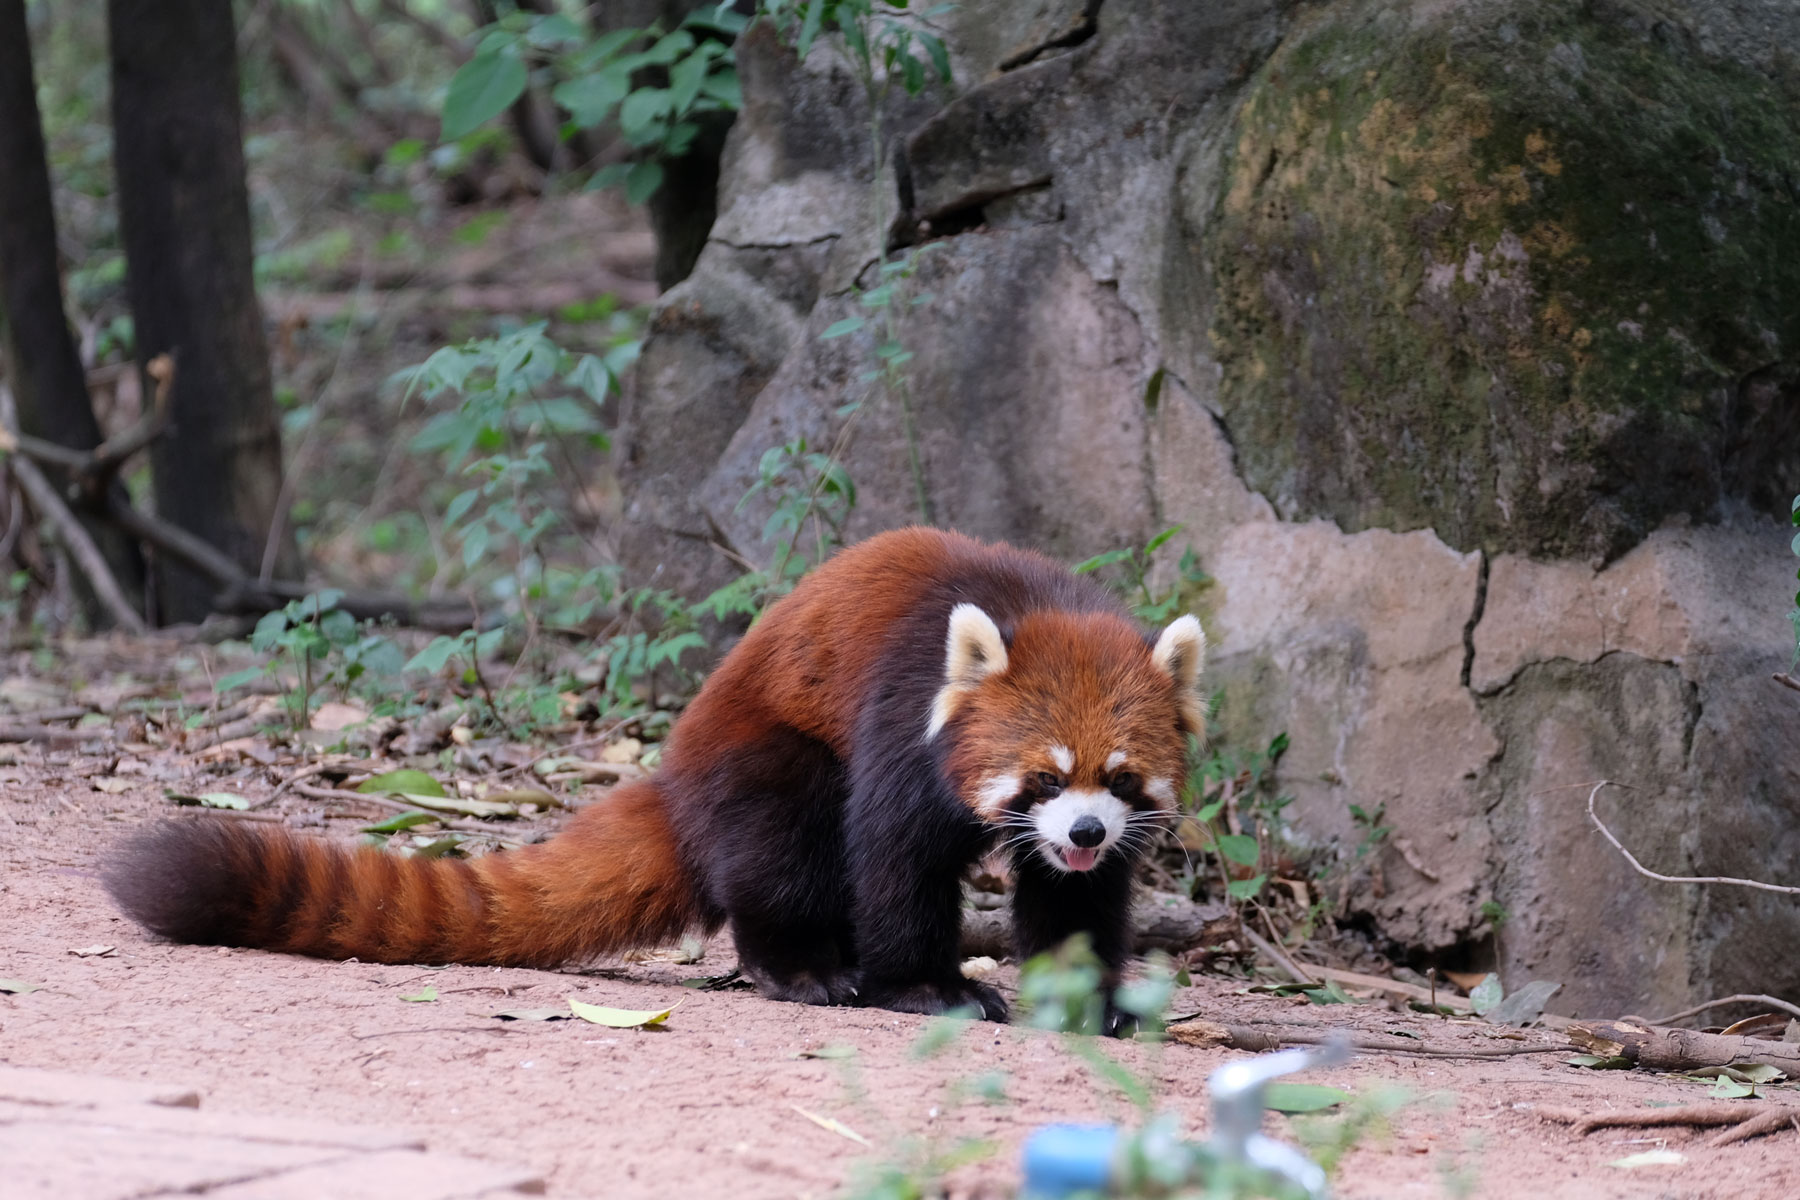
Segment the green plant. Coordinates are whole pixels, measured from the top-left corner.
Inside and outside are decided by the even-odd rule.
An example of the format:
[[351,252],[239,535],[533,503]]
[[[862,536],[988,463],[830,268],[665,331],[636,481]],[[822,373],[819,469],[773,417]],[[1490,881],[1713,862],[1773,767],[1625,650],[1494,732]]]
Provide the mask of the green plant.
[[[473,340],[436,351],[424,363],[395,377],[430,402],[450,397],[456,403],[433,415],[411,442],[412,451],[437,455],[444,469],[470,482],[446,504],[443,521],[458,544],[464,573],[475,573],[479,565],[498,554],[508,560],[507,600],[534,634],[547,607],[559,606],[593,578],[548,570],[542,546],[544,537],[563,520],[553,502],[557,439],[574,438],[601,450],[611,445],[600,420],[600,407],[618,387],[620,374],[637,358],[639,342],[622,337],[602,355],[567,352],[550,339],[541,321],[501,336]],[[579,484],[565,481],[565,492]]]
[[399,674],[402,668],[400,652],[386,636],[364,632],[351,614],[337,607],[344,593],[326,588],[264,615],[249,639],[253,649],[268,656],[264,664],[227,675],[217,681],[216,690],[220,695],[265,677],[278,677],[284,664],[294,672],[294,688],[283,695],[283,702],[294,730],[308,728],[318,688],[332,685],[345,692],[367,676],[385,680]]
[[[534,71],[551,84],[551,98],[569,114],[571,128],[593,127],[615,117],[620,130],[639,155],[637,162],[610,165],[594,174],[592,186],[624,185],[630,202],[643,203],[662,185],[664,162],[684,155],[701,129],[696,119],[708,113],[736,111],[743,102],[728,38],[741,30],[747,21],[725,5],[692,14],[669,33],[657,26],[614,30],[596,38],[567,15],[514,11],[486,29],[475,54],[451,79],[443,104],[441,138],[453,143],[509,109],[530,86]],[[658,69],[666,83],[645,82],[649,69]]]
[[1184,528],[1178,525],[1166,529],[1152,537],[1142,548],[1126,547],[1103,552],[1075,565],[1073,569],[1077,574],[1094,574],[1131,602],[1134,615],[1153,626],[1162,624],[1191,608],[1194,592],[1211,581],[1199,567],[1197,557],[1191,546],[1185,547],[1175,568],[1176,578],[1172,587],[1160,594],[1152,588],[1150,579],[1156,553]]
[[1377,849],[1391,834],[1393,828],[1385,823],[1385,802],[1378,802],[1371,811],[1353,802],[1347,806],[1354,826],[1360,835],[1354,852],[1355,858],[1361,860]]
[[[1227,746],[1214,747],[1191,768],[1182,797],[1182,808],[1204,835],[1206,851],[1215,857],[1227,897],[1236,903],[1256,900],[1268,881],[1270,842],[1283,831],[1283,812],[1293,798],[1273,789],[1273,769],[1289,745],[1286,733],[1278,733],[1262,748],[1245,755]],[[1255,873],[1244,879],[1234,878],[1230,865],[1250,869]],[[1200,877],[1190,870],[1189,890],[1199,887]],[[1239,831],[1230,831],[1234,813]],[[1247,825],[1252,832],[1240,831]]]

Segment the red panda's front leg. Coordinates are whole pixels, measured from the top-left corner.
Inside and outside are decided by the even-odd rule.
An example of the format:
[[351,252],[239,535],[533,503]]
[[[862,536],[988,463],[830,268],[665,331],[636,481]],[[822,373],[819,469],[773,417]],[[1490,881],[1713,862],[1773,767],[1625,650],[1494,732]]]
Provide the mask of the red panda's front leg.
[[960,971],[962,874],[980,852],[983,831],[973,815],[944,788],[932,763],[922,756],[895,756],[884,763],[859,770],[846,816],[848,863],[854,898],[855,939],[860,976],[858,1002],[867,1006],[931,1014],[966,1008],[989,1020],[1004,1022],[1009,1014],[1004,1000],[993,988],[964,978]]
[[1014,854],[1015,881],[1012,910],[1015,951],[1021,963],[1038,954],[1056,949],[1074,934],[1085,933],[1103,967],[1102,988],[1104,996],[1103,1032],[1116,1036],[1131,1034],[1135,1020],[1114,1005],[1113,995],[1132,952],[1131,898],[1135,856],[1121,853],[1106,856],[1094,869],[1083,872],[1056,871],[1032,845]]

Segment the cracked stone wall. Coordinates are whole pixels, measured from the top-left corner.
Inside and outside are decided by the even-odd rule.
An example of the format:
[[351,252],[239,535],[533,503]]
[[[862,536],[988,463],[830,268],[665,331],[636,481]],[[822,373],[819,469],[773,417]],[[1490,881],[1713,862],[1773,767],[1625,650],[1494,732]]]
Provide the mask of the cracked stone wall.
[[[1279,773],[1299,838],[1327,859],[1354,860],[1353,804],[1383,810],[1394,834],[1352,878],[1348,907],[1401,944],[1431,954],[1493,953],[1508,984],[1555,978],[1563,1012],[1653,1011],[1732,990],[1800,990],[1800,909],[1764,894],[1671,887],[1636,876],[1589,827],[1584,801],[1598,779],[1604,817],[1646,863],[1664,872],[1788,879],[1800,857],[1800,747],[1790,735],[1800,696],[1779,688],[1792,561],[1771,501],[1799,489],[1800,81],[1772,45],[1796,28],[1782,0],[1553,3],[1231,0],[967,0],[944,19],[957,81],[877,115],[898,142],[899,185],[882,202],[888,239],[930,244],[909,289],[933,297],[905,322],[922,473],[939,522],[1078,559],[1180,522],[1213,583],[1202,595],[1225,741],[1291,736]],[[659,305],[619,442],[629,511],[623,549],[634,577],[698,594],[733,577],[732,555],[765,560],[766,496],[741,504],[765,450],[802,435],[815,447],[840,441],[860,498],[847,532],[858,538],[918,517],[901,413],[860,381],[877,347],[872,332],[821,340],[873,281],[877,219],[863,94],[826,47],[802,63],[761,27],[739,46],[746,104],[725,151],[717,224],[695,272]],[[1491,942],[1484,906],[1511,913]]]

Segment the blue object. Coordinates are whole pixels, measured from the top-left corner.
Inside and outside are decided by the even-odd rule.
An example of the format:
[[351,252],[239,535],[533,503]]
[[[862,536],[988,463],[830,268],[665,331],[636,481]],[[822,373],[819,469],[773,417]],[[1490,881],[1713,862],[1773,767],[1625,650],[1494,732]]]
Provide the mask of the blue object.
[[1023,1156],[1025,1200],[1056,1200],[1083,1192],[1097,1193],[1106,1191],[1111,1180],[1120,1135],[1116,1127],[1108,1125],[1057,1124],[1043,1127],[1034,1132],[1026,1143]]

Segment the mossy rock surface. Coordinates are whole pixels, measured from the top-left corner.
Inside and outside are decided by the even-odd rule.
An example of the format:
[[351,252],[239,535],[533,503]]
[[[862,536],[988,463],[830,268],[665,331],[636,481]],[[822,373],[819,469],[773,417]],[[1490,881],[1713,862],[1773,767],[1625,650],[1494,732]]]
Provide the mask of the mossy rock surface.
[[1347,527],[1432,528],[1456,547],[1611,559],[1674,513],[1708,519],[1728,496],[1783,510],[1800,477],[1800,83],[1702,55],[1677,29],[1619,4],[1456,5],[1427,18],[1395,5],[1334,6],[1294,31],[1252,80],[1237,118],[1227,182],[1201,249],[1218,292],[1209,333],[1224,371],[1220,401],[1246,477],[1289,517],[1331,516]]

